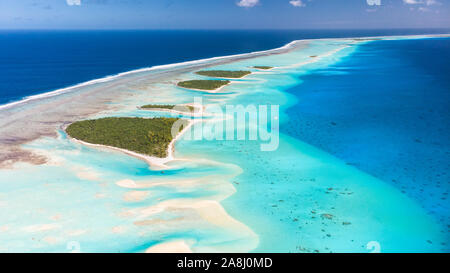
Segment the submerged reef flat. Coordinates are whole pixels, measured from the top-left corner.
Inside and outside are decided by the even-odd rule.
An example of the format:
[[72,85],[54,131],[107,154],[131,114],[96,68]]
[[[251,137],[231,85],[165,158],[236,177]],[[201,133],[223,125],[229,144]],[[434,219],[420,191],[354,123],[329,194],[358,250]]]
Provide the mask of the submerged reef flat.
[[222,87],[223,86],[227,85],[231,82],[228,80],[190,80],[188,81],[183,81],[178,83],[177,85],[181,87],[191,89],[206,90],[213,91],[211,90],[216,90]]
[[[67,134],[73,138],[89,143],[110,146],[142,154],[163,158],[167,156],[167,150],[169,145],[173,138],[171,132],[172,127],[178,118],[152,118],[148,119],[142,118],[128,118],[122,117],[120,118],[104,118],[93,120],[87,120],[75,122],[68,126],[66,130]],[[182,125],[179,131],[183,129]]]
[[[241,60],[251,59],[256,57],[276,55],[306,48],[310,42],[305,40],[303,41],[295,41],[277,49],[243,54],[192,61],[181,63],[135,70],[82,83],[76,85],[29,97],[19,101],[0,106],[0,148],[2,152],[0,156],[0,169],[11,168],[14,164],[26,162],[35,165],[43,165],[49,160],[42,155],[23,148],[23,146],[42,137],[58,137],[57,131],[65,124],[88,118],[103,111],[111,111],[120,106],[130,95],[130,88],[141,93],[148,85],[158,82],[162,82],[184,73],[197,71],[215,65],[221,65]],[[154,95],[159,95],[151,91],[147,91]],[[163,73],[159,73],[163,70],[168,70]]]
[[272,66],[253,66],[253,68],[264,70],[269,70],[273,68]]
[[[81,242],[81,252],[369,252],[374,244],[382,252],[439,252],[448,249],[447,225],[441,225],[425,210],[402,193],[402,189],[364,173],[359,168],[286,133],[284,129],[295,123],[297,127],[303,120],[286,110],[298,104],[287,90],[295,87],[299,94],[321,88],[317,82],[309,89],[304,78],[313,71],[333,71],[337,63],[350,56],[372,41],[353,42],[352,38],[296,42],[295,47],[284,54],[254,53],[236,57],[216,58],[203,62],[192,62],[178,66],[166,66],[124,75],[76,88],[66,93],[31,100],[13,107],[0,109],[0,161],[7,147],[7,164],[13,167],[0,169],[0,179],[4,195],[0,196],[0,217],[3,223],[0,227],[0,252],[67,252],[69,242]],[[272,152],[262,152],[261,141],[246,140],[236,141],[208,140],[228,118],[215,115],[215,106],[250,105],[280,105],[279,121],[281,130],[277,133],[278,149]],[[272,65],[276,68],[269,73],[255,72],[251,77],[228,81],[227,92],[207,91],[196,92],[175,85],[180,81],[189,79],[197,71],[208,69],[237,71],[254,68],[255,64]],[[178,106],[195,106],[196,112],[181,120]],[[46,162],[38,166],[16,163],[22,161],[30,162],[32,153]],[[200,141],[192,138],[196,124],[206,129]],[[175,137],[169,125],[187,121]],[[323,121],[332,124],[331,135],[342,123],[332,119]],[[239,127],[225,126],[225,133],[237,134]],[[271,128],[269,120],[259,119],[261,128]],[[302,101],[317,106],[310,96]],[[70,132],[71,126],[78,129],[79,137]],[[446,204],[430,199],[430,205]],[[160,116],[172,118],[163,123]],[[309,129],[320,128],[314,122]],[[342,77],[339,73],[326,78]],[[87,143],[96,140],[101,144]],[[139,107],[148,103],[148,108]],[[65,127],[67,134],[60,132]]]
[[203,70],[205,71],[200,71],[196,72],[196,74],[204,76],[214,77],[225,78],[242,78],[252,73],[249,71],[244,71],[240,70],[238,71],[218,70]]

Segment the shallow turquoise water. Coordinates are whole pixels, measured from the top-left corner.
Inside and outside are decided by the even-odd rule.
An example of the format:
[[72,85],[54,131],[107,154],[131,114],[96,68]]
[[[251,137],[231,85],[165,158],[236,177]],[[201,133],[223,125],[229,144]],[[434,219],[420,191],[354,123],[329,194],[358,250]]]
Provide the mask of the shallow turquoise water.
[[392,185],[417,202],[433,217],[440,222],[442,232],[449,238],[450,234],[450,202],[447,197],[450,190],[449,156],[450,152],[450,83],[449,78],[450,38],[431,38],[429,39],[381,41],[370,43],[359,47],[355,53],[328,67],[312,71],[302,77],[304,83],[287,90],[298,99],[298,103],[287,110],[292,122],[283,127],[285,133],[330,153],[366,172]]
[[[182,159],[170,163],[171,170],[150,170],[145,162],[120,153],[96,149],[73,143],[62,134],[58,139],[42,139],[26,146],[51,155],[51,164],[40,166],[18,165],[14,170],[0,170],[2,192],[0,196],[0,231],[1,251],[68,251],[67,244],[74,241],[80,244],[81,251],[94,252],[139,252],[157,243],[184,239],[194,251],[314,252],[369,252],[367,244],[374,241],[386,252],[407,252],[442,251],[439,243],[446,242],[438,224],[414,201],[401,194],[400,190],[352,166],[327,153],[280,132],[279,148],[272,152],[262,152],[258,141],[192,141],[184,138],[176,144],[176,158]],[[280,105],[279,119],[281,128],[290,124],[286,110],[299,101],[285,90],[303,82],[297,77],[315,69],[323,69],[354,52],[356,46],[344,47],[349,41],[325,40],[311,42],[307,48],[289,53],[242,61],[216,67],[218,69],[246,69],[255,65],[269,65],[278,67],[272,71],[253,74],[225,88],[221,94],[189,91],[175,87],[170,83],[159,84],[153,87],[164,91],[159,98],[147,99],[152,102],[188,103],[200,95],[205,104]],[[242,226],[214,221],[189,206],[174,205],[173,201],[193,203],[207,200],[219,201],[232,217],[250,228],[255,234]],[[146,91],[136,91],[136,96],[124,102],[118,111],[101,113],[96,116],[150,116],[159,114],[135,109],[147,98]],[[335,52],[314,63],[304,63],[311,60],[311,55],[324,55],[328,52]],[[134,199],[128,194],[133,191],[146,192],[140,198]],[[117,182],[134,180],[131,187]],[[197,78],[195,74],[186,74],[182,78]],[[158,210],[160,204],[172,204],[168,207]]]

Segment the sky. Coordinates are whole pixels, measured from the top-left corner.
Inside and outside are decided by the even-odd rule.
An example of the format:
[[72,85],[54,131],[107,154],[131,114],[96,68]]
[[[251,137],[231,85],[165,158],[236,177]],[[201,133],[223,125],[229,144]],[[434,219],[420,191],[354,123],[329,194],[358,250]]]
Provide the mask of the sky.
[[0,29],[367,29],[406,28],[450,28],[450,0],[0,0]]

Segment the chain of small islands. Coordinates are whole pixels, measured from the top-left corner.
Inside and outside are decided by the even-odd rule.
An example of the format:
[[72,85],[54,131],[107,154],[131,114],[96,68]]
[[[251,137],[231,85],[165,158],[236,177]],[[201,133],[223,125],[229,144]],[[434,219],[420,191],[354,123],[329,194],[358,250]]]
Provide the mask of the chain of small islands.
[[[189,120],[180,118],[156,117],[149,118],[137,117],[106,117],[104,118],[77,121],[69,125],[65,130],[69,137],[84,144],[98,145],[115,148],[132,154],[136,153],[140,155],[154,157],[161,159],[168,159],[172,153],[173,144],[176,139],[189,125]],[[206,92],[216,93],[222,88],[231,83],[230,79],[235,79],[242,78],[253,73],[250,71],[204,70],[195,72],[195,74],[217,79],[182,81],[177,83],[178,87]],[[138,109],[156,111],[167,111],[185,115],[194,115],[202,112],[197,105],[173,105],[149,104],[138,107]],[[174,136],[172,129],[175,123],[180,121],[181,119],[182,123],[177,129],[178,136]],[[274,67],[268,66],[254,66],[251,68],[262,70],[269,70]]]

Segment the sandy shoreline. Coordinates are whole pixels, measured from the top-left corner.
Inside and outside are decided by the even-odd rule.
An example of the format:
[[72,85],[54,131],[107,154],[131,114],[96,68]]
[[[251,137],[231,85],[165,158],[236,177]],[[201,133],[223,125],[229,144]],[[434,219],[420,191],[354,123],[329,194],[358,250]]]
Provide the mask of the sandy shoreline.
[[180,139],[187,130],[189,130],[192,125],[200,121],[182,119],[188,121],[188,125],[183,128],[183,130],[178,133],[176,137],[172,139],[168,146],[166,151],[167,155],[165,158],[160,158],[152,156],[142,154],[124,149],[106,145],[89,143],[75,138],[71,137],[66,133],[67,137],[72,141],[84,145],[91,147],[104,149],[118,151],[142,160],[146,162],[154,169],[159,169],[163,170],[169,168],[165,164],[173,160],[174,160],[174,155],[175,145],[176,141]]
[[[90,117],[103,111],[113,110],[117,107],[115,102],[120,102],[131,95],[123,86],[131,86],[136,83],[145,84],[157,83],[171,79],[175,76],[209,67],[257,57],[281,54],[307,47],[311,41],[331,41],[335,40],[348,41],[359,39],[359,42],[372,39],[406,39],[441,37],[450,37],[450,34],[442,34],[438,35],[415,35],[393,36],[363,37],[309,39],[294,41],[276,49],[200,60],[128,71],[114,76],[110,76],[50,92],[29,97],[23,100],[0,106],[0,148],[2,152],[0,156],[0,168],[10,168],[17,162],[25,162],[38,165],[47,162],[46,158],[23,149],[22,145],[42,137],[57,137],[57,131],[67,124]],[[218,93],[221,89],[211,91],[193,90],[210,93]]]
[[193,252],[188,244],[185,240],[175,240],[177,241],[173,241],[157,244],[148,248],[145,252],[146,253],[191,253]]
[[144,86],[172,80],[179,75],[208,67],[256,57],[285,53],[295,49],[306,47],[309,42],[302,42],[294,41],[280,48],[263,51],[200,60],[141,69],[122,73],[114,76],[110,76],[46,93],[28,97],[24,100],[0,106],[0,148],[2,152],[0,156],[0,168],[12,168],[15,163],[22,162],[38,165],[46,163],[48,159],[29,150],[23,149],[22,145],[42,137],[57,137],[57,131],[63,129],[66,125],[79,120],[87,119],[104,111],[113,111],[119,108],[120,102],[125,100],[133,94],[128,91],[137,85]]
[[281,47],[267,50],[246,53],[202,59],[177,63],[156,66],[138,69],[107,76],[101,78],[88,81],[71,86],[44,93],[29,96],[21,100],[1,105],[0,106],[0,110],[7,109],[13,106],[15,106],[32,101],[46,98],[63,94],[68,91],[74,91],[79,88],[106,82],[130,75],[137,74],[144,72],[154,71],[168,69],[172,69],[173,72],[178,69],[189,69],[181,72],[193,71],[207,67],[249,58],[253,58],[266,55],[285,53],[299,46],[305,41],[306,44],[307,40],[295,40]]
[[[105,110],[121,109],[110,102],[119,101],[127,98],[130,94],[122,91],[124,85],[140,81],[147,85],[147,75],[138,75],[126,74],[132,78],[118,79],[105,83],[96,83],[104,86],[80,91],[79,98],[70,97],[71,93],[58,94],[49,98],[41,98],[48,101],[32,100],[28,102],[33,105],[28,109],[9,112],[12,108],[0,109],[0,147],[5,153],[0,156],[0,169],[3,159],[8,159],[6,166],[22,161],[31,162],[35,164],[45,164],[33,157],[34,153],[31,149],[22,150],[20,145],[46,136],[54,137],[60,129],[65,130],[70,123],[93,116]],[[175,191],[195,186],[205,188],[208,183],[217,183],[218,193],[203,197],[183,198],[164,200],[160,200],[156,203],[145,203],[146,207],[137,207],[124,211],[124,214],[129,213],[136,218],[133,224],[140,227],[152,226],[156,223],[170,224],[170,220],[157,218],[159,212],[178,212],[183,211],[194,212],[194,219],[199,224],[206,223],[239,234],[231,244],[240,246],[242,251],[250,251],[258,247],[259,237],[249,227],[230,216],[221,205],[221,201],[235,192],[231,178],[239,174],[239,166],[235,166],[236,172],[232,169],[232,175],[220,177],[218,173],[208,176],[189,178],[184,176],[177,180],[165,177],[135,182],[128,177],[115,183],[118,187],[129,190],[124,196],[125,201],[142,201],[147,197],[146,192],[139,190],[148,190],[153,187],[162,186],[173,187]],[[171,141],[167,147],[167,156],[163,158],[152,157],[123,149],[105,145],[89,143],[66,136],[73,142],[90,147],[123,153],[147,162],[154,169],[167,169],[169,162],[175,160],[175,145],[193,125],[202,120],[187,119],[189,123]],[[172,252],[179,253],[220,251],[227,252],[230,248],[226,243],[199,247],[190,237],[164,240],[147,248],[144,252],[155,253],[165,253]],[[316,62],[323,58],[334,54],[348,47],[344,45],[334,50],[323,51],[316,57],[297,63],[284,66],[273,67],[270,71],[266,70],[253,73],[273,73],[278,70],[293,68]],[[194,117],[204,115],[205,108],[201,107],[199,113],[188,113],[170,109],[141,109],[150,111],[167,112]],[[171,79],[178,72],[152,78],[150,82],[158,82],[162,79]],[[195,158],[190,158],[180,162],[184,164],[203,160]],[[240,245],[239,238],[245,238],[249,240],[248,244]],[[362,40],[349,42],[354,44],[366,42]],[[178,226],[185,223],[177,219]],[[29,230],[40,230],[36,226]],[[81,177],[92,179],[85,174]],[[199,68],[188,68],[192,71]],[[25,151],[29,154],[19,154]],[[344,39],[329,39],[333,40],[346,40]],[[120,232],[119,228],[113,230]],[[203,92],[208,92],[204,90],[197,90]],[[19,152],[14,155],[13,151]],[[220,162],[215,163],[225,165]],[[50,228],[45,226],[40,228]]]
[[[312,41],[342,40],[363,39],[369,40],[370,39],[410,38],[414,38],[429,37],[429,38],[450,37],[450,34],[425,34],[423,35],[405,35],[383,36],[350,37],[340,38],[327,38],[307,39],[295,40],[283,46],[278,48],[260,51],[225,56],[215,57],[172,64],[169,64],[137,69],[103,77],[104,78],[95,79],[77,84],[72,86],[61,88],[56,90],[34,95],[28,96],[21,100],[0,105],[0,110],[6,109],[28,102],[41,99],[48,97],[60,95],[67,91],[71,91],[78,88],[105,82],[129,75],[150,71],[174,68],[179,68],[183,66],[195,65],[199,65],[199,68],[213,66],[221,63],[206,63],[209,62],[226,60],[232,62],[242,59],[258,57],[262,54],[279,54],[285,52],[275,52],[278,51],[283,51],[291,49],[295,49],[296,44],[305,43]],[[193,71],[198,68],[193,68],[192,71]],[[267,71],[272,69],[263,69]]]
[[[165,201],[153,206],[139,212],[147,217],[159,213],[160,211],[173,210],[182,210],[186,209],[194,211],[198,216],[199,220],[204,221],[215,226],[226,229],[235,234],[239,234],[239,236],[234,244],[239,244],[238,240],[241,238],[245,238],[249,242],[241,246],[239,252],[248,252],[256,248],[259,242],[258,236],[248,227],[230,216],[221,205],[218,201],[212,200],[200,200],[175,199],[173,200]],[[190,243],[185,240],[177,240],[175,241],[163,242],[148,248],[145,252],[150,253],[180,253],[199,252],[195,250],[195,242]],[[237,252],[233,243],[227,243],[223,245],[217,244],[213,246],[204,246],[198,251],[203,252]]]
[[[188,125],[183,128],[183,130],[178,133],[175,138],[172,139],[167,148],[166,152],[167,156],[164,158],[160,158],[139,153],[116,147],[106,145],[89,143],[72,137],[65,132],[67,136],[70,140],[80,144],[92,147],[111,150],[118,151],[142,160],[146,162],[154,169],[167,169],[166,163],[175,160],[174,154],[175,150],[175,143],[195,124],[203,121],[200,119],[179,119],[181,120],[188,121]],[[138,109],[157,112],[167,112],[177,114],[188,115],[192,117],[204,117],[205,111],[205,106],[192,104],[179,105],[182,106],[191,106],[195,108],[194,112],[183,112],[175,110],[170,109],[158,108],[144,109],[139,106]],[[64,126],[64,132],[65,130],[68,125]]]

